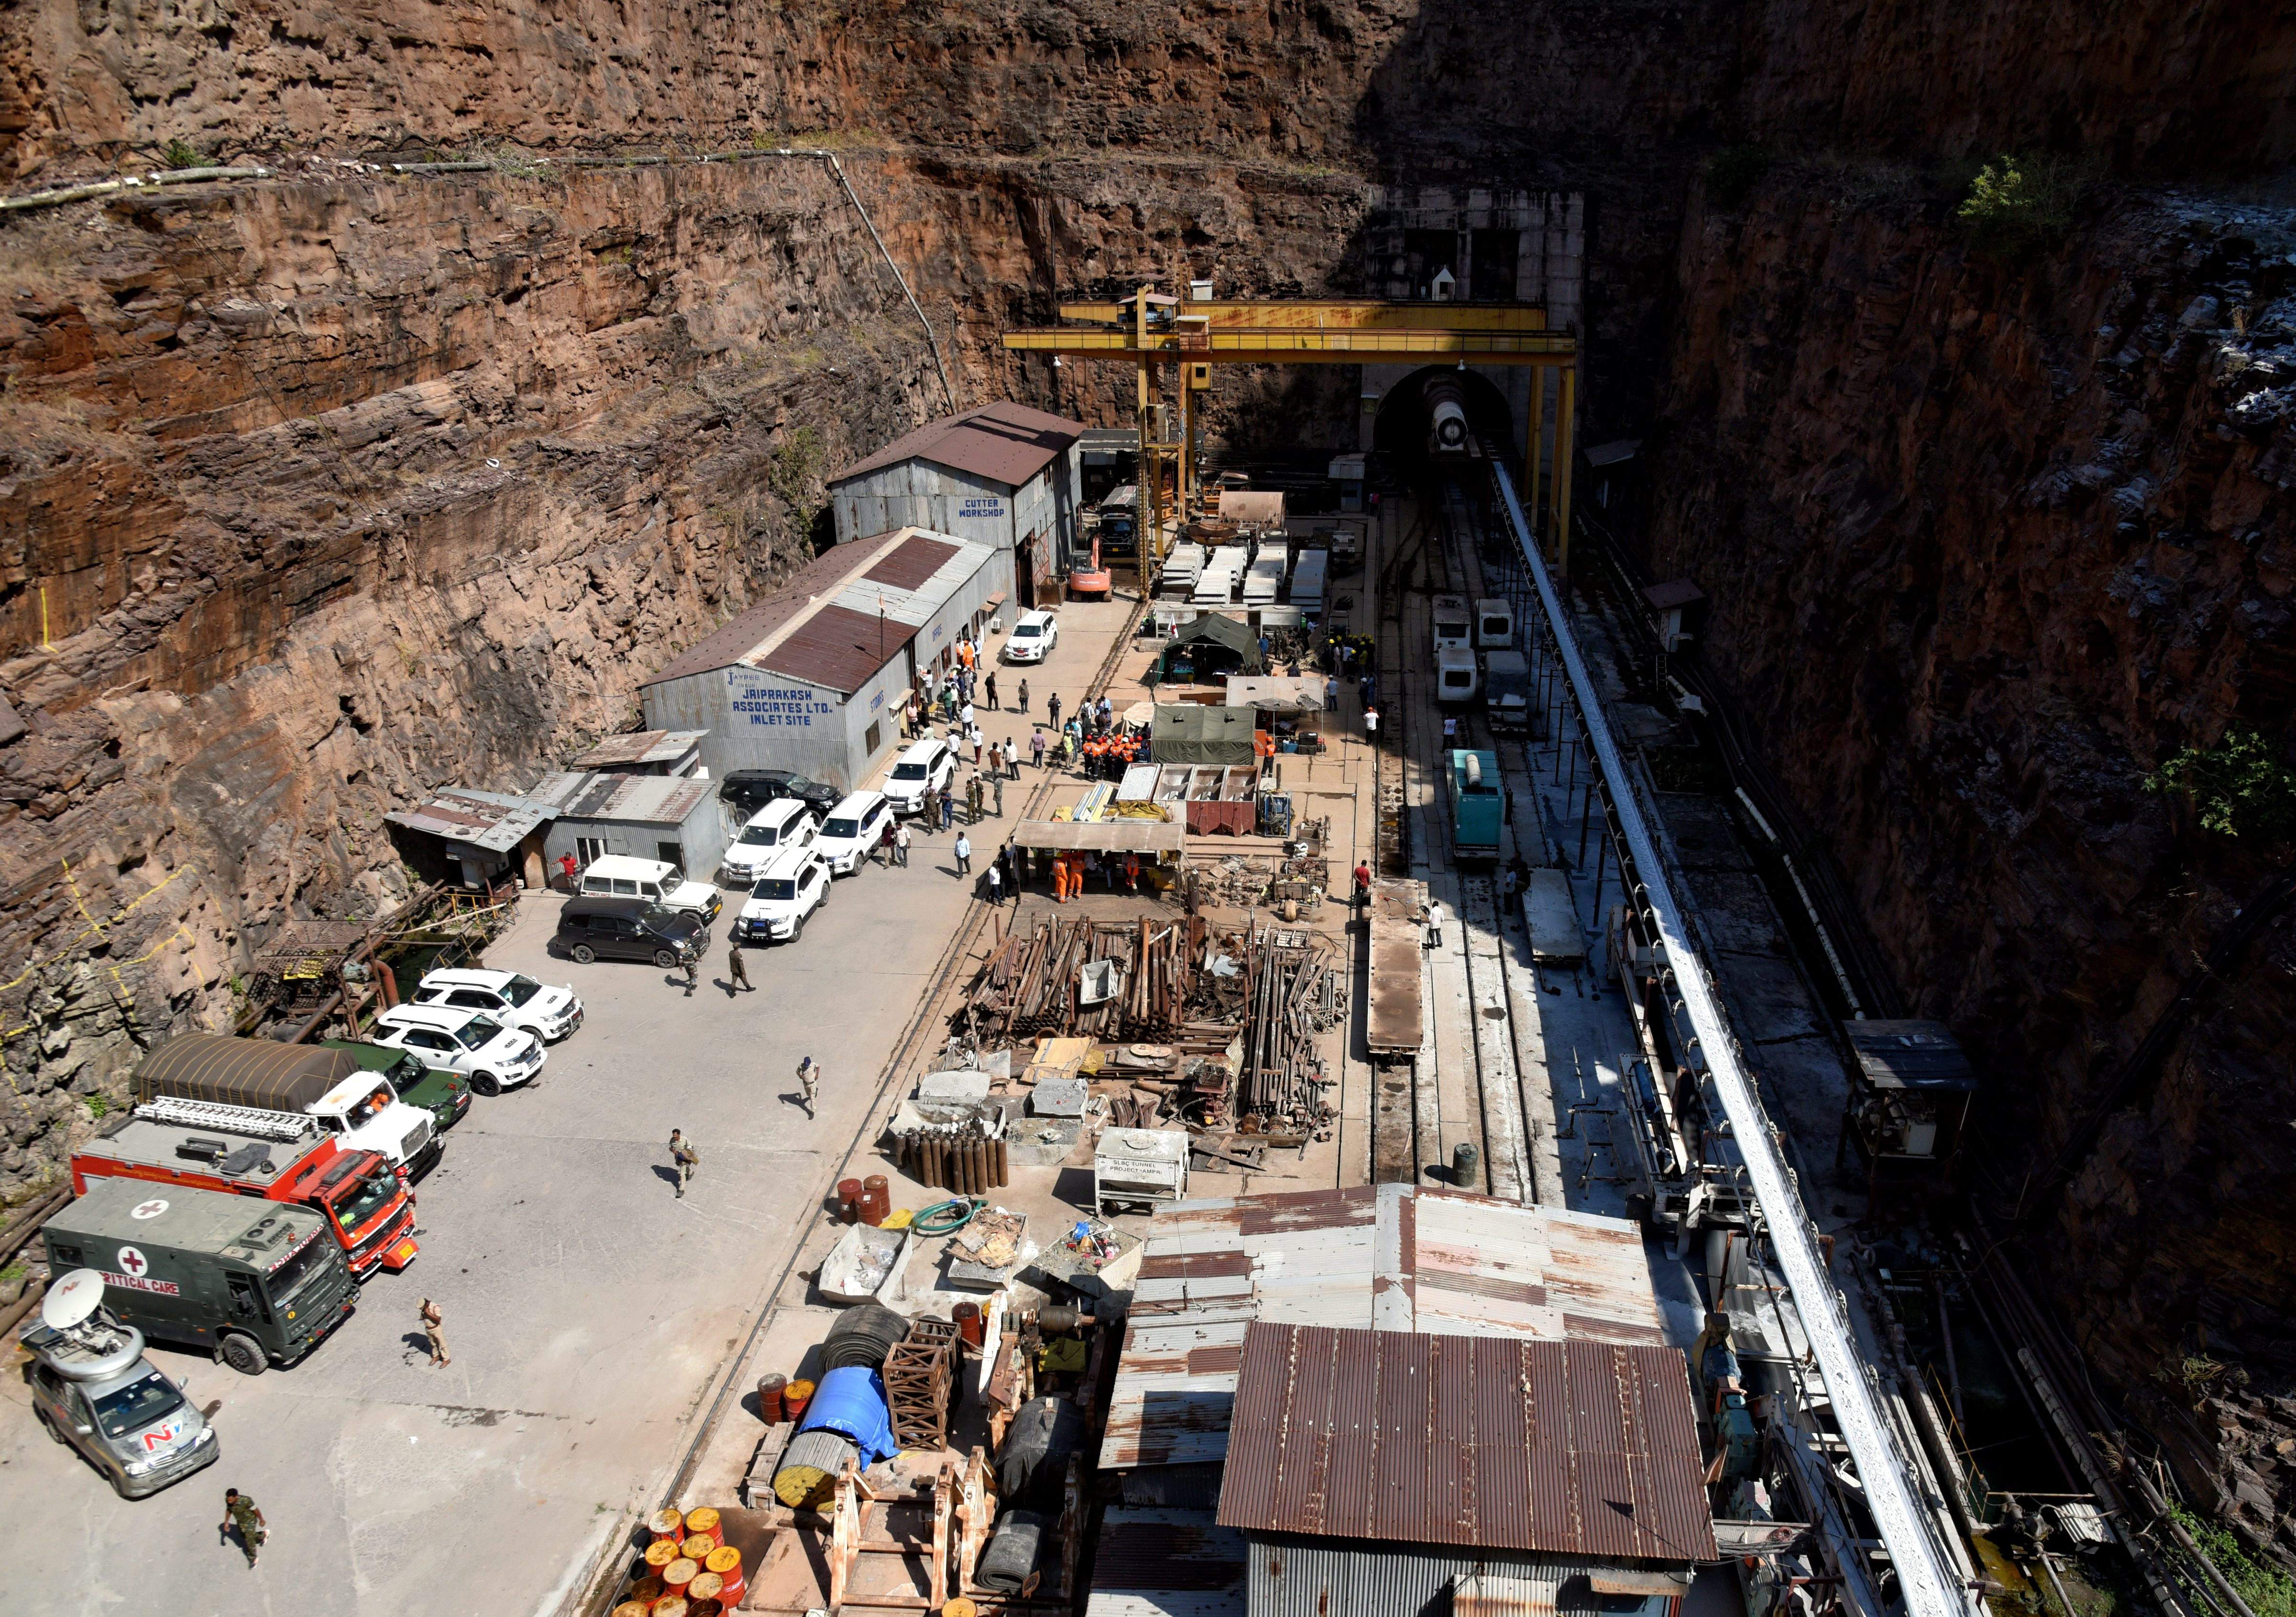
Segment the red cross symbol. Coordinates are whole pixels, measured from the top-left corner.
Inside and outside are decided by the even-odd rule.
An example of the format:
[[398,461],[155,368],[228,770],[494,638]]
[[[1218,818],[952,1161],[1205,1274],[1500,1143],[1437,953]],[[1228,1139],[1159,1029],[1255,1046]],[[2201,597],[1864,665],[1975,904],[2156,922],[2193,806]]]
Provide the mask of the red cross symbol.
[[120,1265],[131,1275],[140,1275],[148,1265],[147,1261],[139,1252],[132,1248],[124,1248],[119,1254]]

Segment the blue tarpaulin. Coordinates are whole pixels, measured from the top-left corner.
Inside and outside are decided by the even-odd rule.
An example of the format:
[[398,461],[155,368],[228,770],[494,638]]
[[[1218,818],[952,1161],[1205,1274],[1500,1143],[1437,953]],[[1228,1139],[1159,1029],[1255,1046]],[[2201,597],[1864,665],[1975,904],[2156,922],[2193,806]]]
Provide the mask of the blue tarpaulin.
[[857,1445],[864,1465],[891,1457],[898,1451],[891,1430],[887,1396],[879,1371],[863,1366],[849,1366],[830,1370],[821,1378],[799,1429],[800,1432],[824,1427],[846,1436]]

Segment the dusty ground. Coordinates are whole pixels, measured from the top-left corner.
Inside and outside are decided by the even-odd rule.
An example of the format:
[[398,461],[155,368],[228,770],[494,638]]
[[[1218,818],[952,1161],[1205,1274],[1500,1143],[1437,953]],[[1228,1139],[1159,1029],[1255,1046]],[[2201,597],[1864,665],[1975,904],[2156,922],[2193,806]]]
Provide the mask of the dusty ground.
[[[576,986],[586,1002],[586,1025],[553,1053],[540,1088],[476,1103],[419,1194],[422,1252],[406,1275],[376,1279],[340,1334],[299,1367],[245,1379],[201,1358],[155,1348],[152,1357],[203,1406],[214,1399],[224,1457],[187,1484],[133,1506],[116,1499],[83,1463],[41,1436],[12,1375],[0,1397],[0,1517],[45,1524],[46,1574],[10,1580],[28,1613],[94,1613],[165,1596],[177,1612],[549,1610],[668,1483],[766,1293],[825,1224],[819,1211],[876,1101],[879,1075],[954,932],[974,904],[939,833],[922,841],[907,872],[869,867],[840,882],[800,946],[750,955],[755,993],[730,998],[722,988],[724,921],[698,994],[641,964],[578,966],[547,954],[558,900],[535,896],[488,961]],[[1102,663],[1120,604],[1069,606],[1050,669],[1074,694]],[[255,1572],[215,1539],[224,1487],[237,1486],[260,1501],[275,1534]],[[686,1200],[676,1199],[663,1142],[675,1126],[700,1141],[703,1164]],[[453,1366],[428,1368],[414,1317],[422,1296],[442,1304]],[[830,1068],[817,1119],[794,1103],[793,1067],[808,1052]]]

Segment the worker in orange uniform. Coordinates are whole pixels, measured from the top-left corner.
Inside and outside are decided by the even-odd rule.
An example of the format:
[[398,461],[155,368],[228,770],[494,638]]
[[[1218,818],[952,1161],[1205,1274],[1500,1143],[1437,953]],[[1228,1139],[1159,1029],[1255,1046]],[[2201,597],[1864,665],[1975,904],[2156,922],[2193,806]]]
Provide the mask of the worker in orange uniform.
[[1068,897],[1068,871],[1067,854],[1058,852],[1052,862],[1052,872],[1056,903],[1065,904]]
[[1128,892],[1137,894],[1138,890],[1139,861],[1136,853],[1128,853],[1125,859],[1124,867]]

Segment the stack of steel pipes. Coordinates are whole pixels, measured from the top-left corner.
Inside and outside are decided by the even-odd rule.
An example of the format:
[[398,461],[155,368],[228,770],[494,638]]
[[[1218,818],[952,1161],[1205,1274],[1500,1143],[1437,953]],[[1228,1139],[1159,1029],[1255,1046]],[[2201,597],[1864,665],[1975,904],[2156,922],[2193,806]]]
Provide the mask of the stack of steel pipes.
[[1256,934],[1250,951],[1249,993],[1243,1055],[1238,1077],[1239,1108],[1247,1114],[1313,1119],[1322,1101],[1316,1083],[1324,1074],[1316,1047],[1316,1032],[1332,1024],[1331,1008],[1336,994],[1327,944],[1309,932],[1268,932]]

